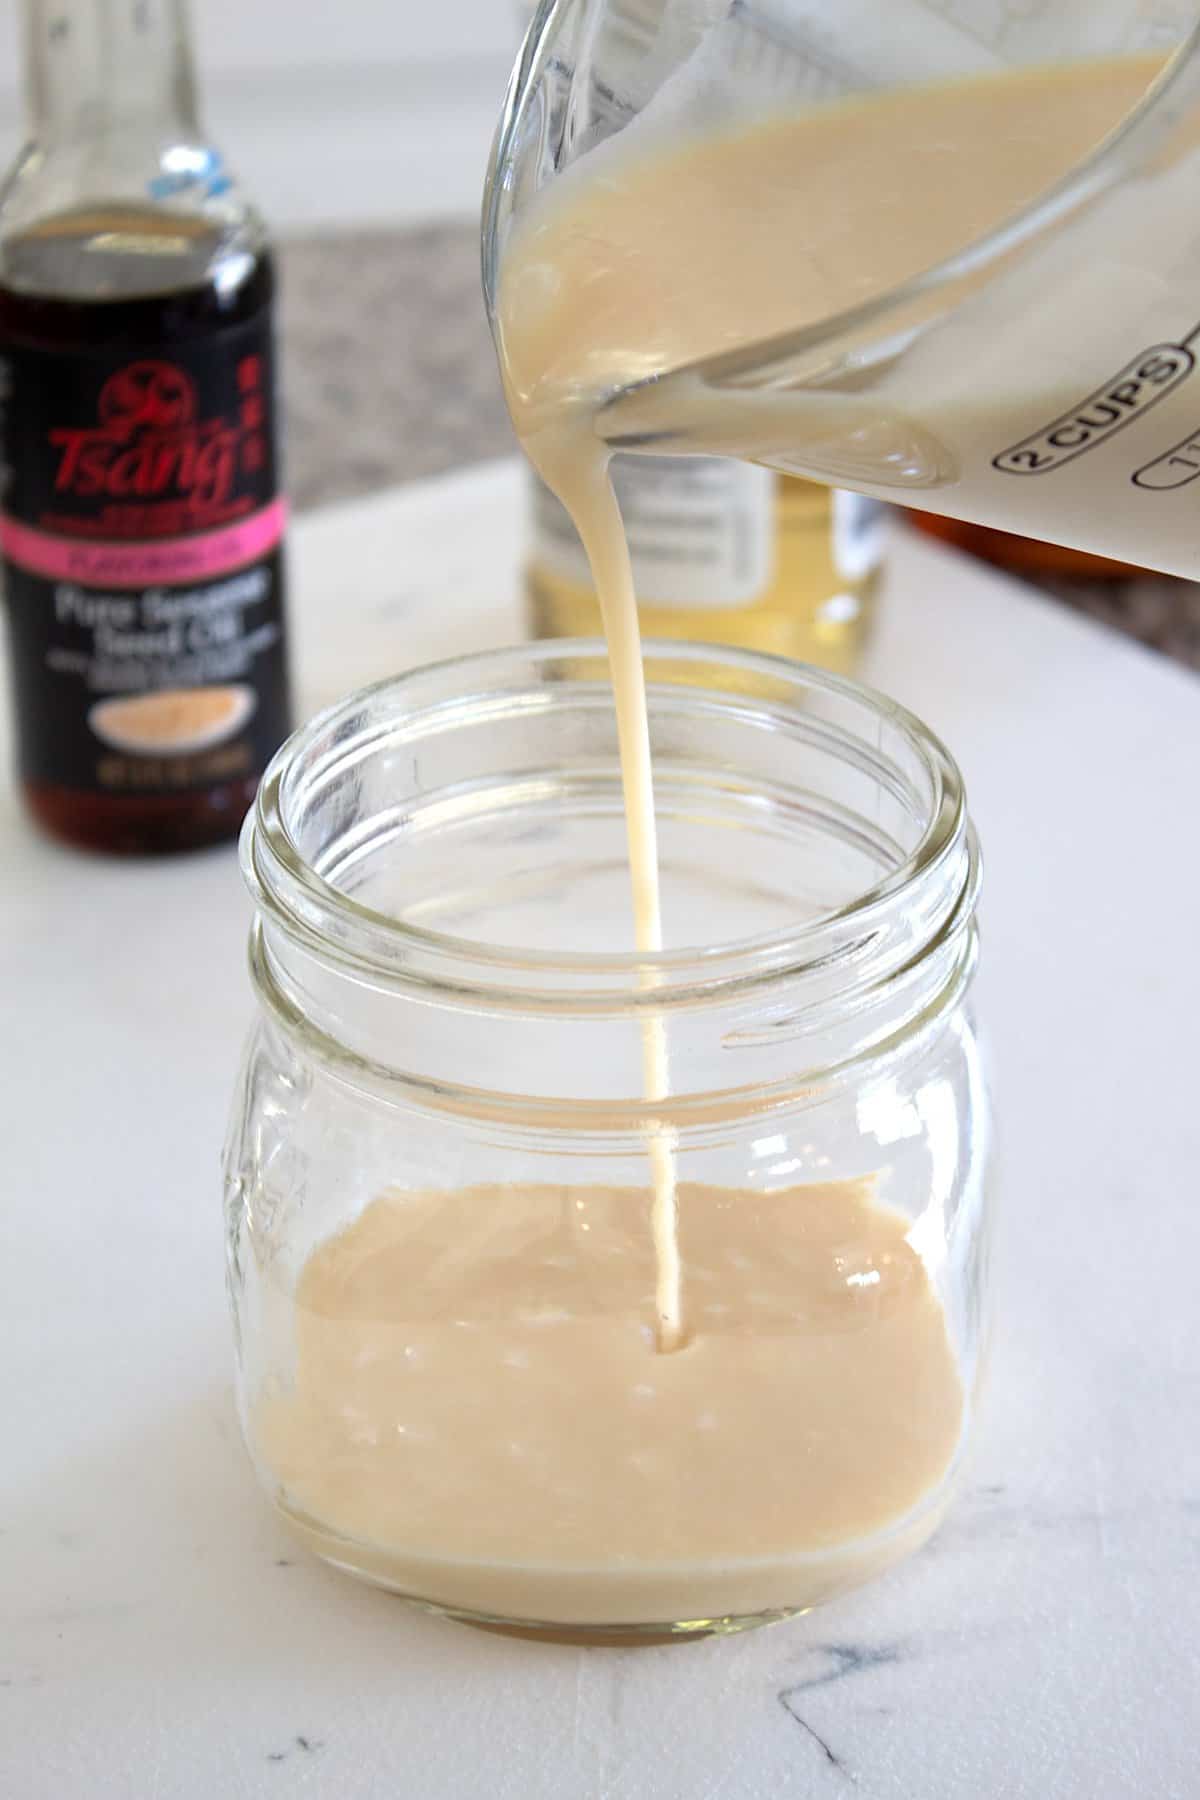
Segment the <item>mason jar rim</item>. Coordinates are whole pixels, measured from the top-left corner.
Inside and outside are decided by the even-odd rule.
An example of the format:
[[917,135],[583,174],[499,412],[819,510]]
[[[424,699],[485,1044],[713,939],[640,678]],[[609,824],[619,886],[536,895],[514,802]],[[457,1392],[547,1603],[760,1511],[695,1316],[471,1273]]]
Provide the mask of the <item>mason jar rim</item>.
[[[785,685],[792,707],[774,710],[799,722],[805,715],[793,704],[802,692],[837,696],[898,731],[928,780],[930,797],[919,840],[908,855],[864,892],[831,912],[755,936],[646,954],[603,951],[539,951],[448,934],[376,911],[333,884],[302,854],[288,823],[289,790],[298,770],[326,778],[431,714],[429,708],[469,708],[489,691],[509,705],[537,704],[532,685],[497,687],[507,671],[540,675],[548,698],[558,687],[544,680],[550,669],[608,656],[603,639],[561,639],[457,656],[387,678],[332,704],[292,734],[269,763],[242,834],[240,861],[258,912],[310,951],[378,980],[525,1009],[665,1011],[818,969],[826,976],[841,960],[851,983],[897,971],[972,917],[979,881],[979,862],[959,769],[940,739],[907,708],[866,684],[788,659],[739,649],[662,640],[647,641],[646,658]],[[921,895],[930,918],[924,939],[886,969],[863,948],[886,932],[887,915],[916,906]],[[742,693],[671,681],[669,691],[742,706],[761,704]],[[382,721],[355,732],[350,722],[384,699],[390,703]]]

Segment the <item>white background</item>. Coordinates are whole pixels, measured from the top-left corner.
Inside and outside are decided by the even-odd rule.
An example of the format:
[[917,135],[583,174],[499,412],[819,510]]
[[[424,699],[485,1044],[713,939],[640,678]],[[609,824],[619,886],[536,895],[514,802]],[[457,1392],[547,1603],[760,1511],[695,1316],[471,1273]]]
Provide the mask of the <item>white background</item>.
[[[476,211],[488,148],[519,32],[519,0],[323,0],[191,0],[190,13],[206,122],[254,196],[276,227],[393,222]],[[0,152],[7,161],[20,141],[22,118],[20,0],[0,0]]]
[[[248,910],[231,848],[144,864],[75,855],[36,835],[0,768],[0,986],[9,1030],[0,1036],[0,1371],[0,1795],[5,1800],[1071,1800],[1196,1800],[1196,1697],[1200,1667],[1200,1487],[1196,1062],[1199,712],[1195,677],[942,547],[902,534],[894,546],[868,673],[927,718],[961,758],[986,860],[979,1004],[998,1078],[996,1325],[976,1451],[955,1507],[928,1549],[877,1583],[779,1629],[688,1648],[595,1652],[507,1641],[424,1618],[317,1565],[291,1543],[254,1483],[233,1415],[217,1156],[251,998],[243,959]],[[515,461],[309,515],[292,533],[293,642],[304,709],[403,665],[516,637],[523,488]]]

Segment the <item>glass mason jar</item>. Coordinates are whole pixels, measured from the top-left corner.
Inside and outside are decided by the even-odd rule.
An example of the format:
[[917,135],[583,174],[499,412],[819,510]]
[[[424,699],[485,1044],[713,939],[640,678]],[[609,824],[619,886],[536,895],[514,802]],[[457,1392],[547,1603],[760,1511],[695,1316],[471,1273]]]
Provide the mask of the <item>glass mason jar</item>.
[[[262,1483],[293,1528],[325,1560],[434,1609],[479,1623],[603,1642],[733,1629],[803,1609],[886,1566],[932,1532],[947,1502],[972,1419],[985,1307],[988,1105],[967,997],[976,956],[977,850],[956,765],[918,720],[874,691],[799,664],[688,644],[650,645],[647,662],[667,951],[634,956],[615,722],[601,645],[557,642],[461,659],[384,683],[334,706],[292,737],[270,766],[243,838],[243,865],[256,906],[249,960],[261,1010],[246,1052],[226,1147],[228,1259],[243,1430]],[[656,1341],[650,1145],[666,1146],[676,1211],[684,1342],[669,1352]],[[650,1020],[666,1034],[671,1099],[642,1099],[642,1034]]]

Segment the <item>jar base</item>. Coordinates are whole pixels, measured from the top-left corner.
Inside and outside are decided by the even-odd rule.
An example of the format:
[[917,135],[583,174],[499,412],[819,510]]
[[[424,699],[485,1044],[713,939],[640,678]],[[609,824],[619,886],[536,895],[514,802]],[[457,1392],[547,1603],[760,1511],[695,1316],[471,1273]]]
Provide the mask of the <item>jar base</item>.
[[889,1533],[890,1550],[873,1566],[858,1562],[853,1574],[846,1574],[789,1605],[700,1617],[645,1621],[616,1619],[602,1621],[541,1619],[488,1610],[453,1599],[438,1599],[415,1592],[390,1557],[328,1529],[275,1494],[274,1508],[292,1535],[326,1566],[397,1598],[411,1608],[495,1634],[532,1641],[582,1647],[654,1647],[740,1633],[806,1615],[818,1605],[882,1573],[892,1562],[922,1546],[939,1524],[950,1494],[946,1485],[933,1502],[908,1521],[900,1531]]
[[652,1648],[733,1635],[803,1616],[810,1608],[785,1609],[750,1615],[663,1623],[591,1624],[569,1624],[503,1617],[440,1603],[407,1592],[372,1573],[318,1552],[319,1558],[328,1566],[386,1592],[410,1608],[494,1635],[531,1642],[583,1648]]

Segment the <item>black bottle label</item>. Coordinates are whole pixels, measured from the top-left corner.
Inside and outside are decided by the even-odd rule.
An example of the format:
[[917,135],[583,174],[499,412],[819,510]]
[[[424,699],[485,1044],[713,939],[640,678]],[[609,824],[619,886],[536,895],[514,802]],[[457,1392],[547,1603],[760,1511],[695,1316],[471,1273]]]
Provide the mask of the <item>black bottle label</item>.
[[185,342],[133,348],[57,348],[13,338],[0,347],[0,436],[4,465],[0,544],[4,556],[21,775],[28,781],[115,795],[184,792],[256,777],[288,729],[287,675],[283,641],[282,544],[286,507],[276,487],[271,309],[264,307],[254,317]]

